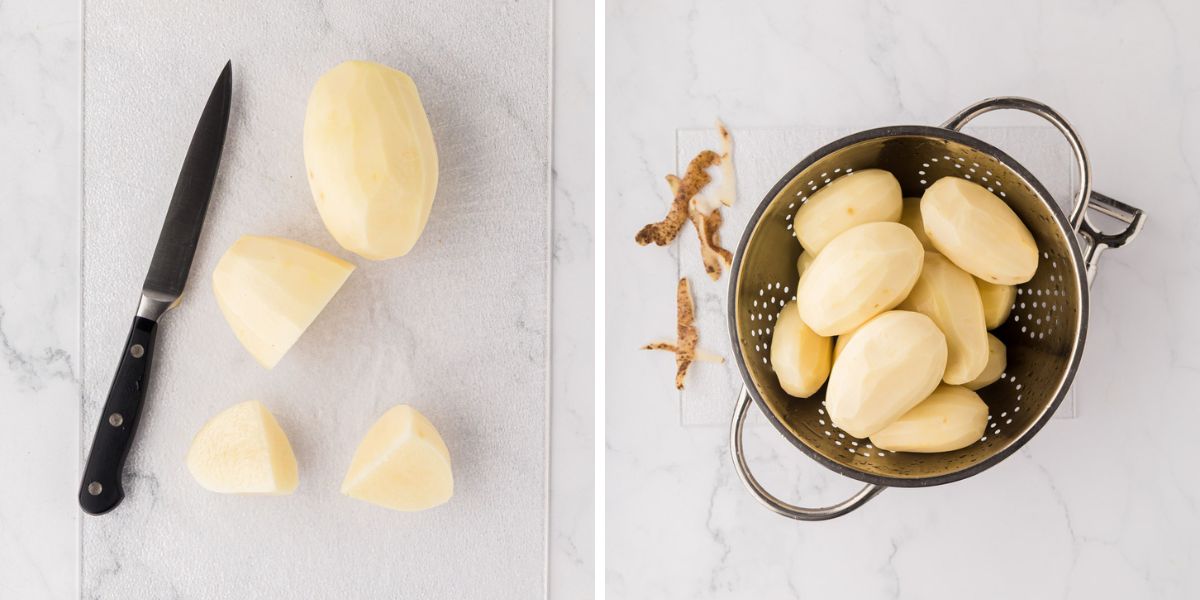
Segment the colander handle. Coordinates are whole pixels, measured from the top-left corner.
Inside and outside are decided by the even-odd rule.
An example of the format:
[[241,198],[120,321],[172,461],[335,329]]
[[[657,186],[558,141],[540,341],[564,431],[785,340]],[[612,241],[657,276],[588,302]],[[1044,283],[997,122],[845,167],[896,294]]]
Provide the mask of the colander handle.
[[969,122],[980,115],[997,110],[1007,109],[1018,110],[1036,115],[1050,122],[1065,136],[1071,147],[1079,175],[1079,184],[1070,215],[1070,223],[1075,233],[1086,235],[1089,230],[1095,230],[1087,220],[1087,209],[1096,198],[1091,192],[1091,175],[1090,164],[1081,140],[1067,120],[1050,107],[1040,102],[1023,97],[1003,96],[989,98],[968,106],[943,123],[941,127],[959,131]]
[[749,407],[752,403],[748,389],[743,386],[735,411],[731,427],[731,454],[739,477],[756,499],[773,512],[793,519],[807,521],[820,521],[840,517],[860,507],[886,488],[875,484],[868,484],[853,496],[845,501],[830,506],[819,508],[808,508],[794,505],[781,500],[765,490],[750,471],[743,451],[743,435],[745,422]]

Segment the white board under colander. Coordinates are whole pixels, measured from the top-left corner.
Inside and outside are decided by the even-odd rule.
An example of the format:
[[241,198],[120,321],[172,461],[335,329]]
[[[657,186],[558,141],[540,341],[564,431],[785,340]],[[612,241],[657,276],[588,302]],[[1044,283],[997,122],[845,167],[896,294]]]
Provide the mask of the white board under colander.
[[[689,278],[696,306],[696,324],[700,332],[700,346],[726,358],[723,365],[699,362],[690,367],[685,389],[679,393],[680,424],[691,426],[728,425],[742,384],[733,355],[727,321],[729,273],[727,268],[719,281],[712,281],[705,272],[700,256],[699,241],[689,225],[679,235],[679,276]],[[812,128],[731,129],[734,141],[737,198],[734,206],[722,209],[724,221],[721,231],[722,244],[733,253],[751,216],[767,193],[787,172],[812,151],[859,130],[843,128]],[[1064,208],[1073,196],[1073,164],[1069,148],[1058,131],[1050,127],[971,127],[966,132],[992,144],[1029,169]],[[716,130],[677,130],[677,173],[683,173],[697,153],[705,149],[720,150],[720,143]],[[1071,391],[1054,414],[1054,418],[1074,418],[1076,409],[1075,394]],[[663,193],[668,193],[664,182]]]
[[[125,502],[109,515],[81,518],[81,593],[84,598],[542,598],[545,590],[548,201],[550,20],[548,2],[494,3],[452,2],[248,3],[230,0],[159,3],[88,1],[85,30],[82,450],[87,451],[188,142],[210,88],[227,58],[234,62],[233,112],[221,172],[182,306],[164,318],[140,432],[127,466]],[[325,231],[307,188],[301,144],[307,94],[321,73],[346,59],[372,59],[409,72],[420,88],[440,153],[440,185],[427,229],[410,256],[372,263],[343,251]],[[333,252],[359,266],[336,298],[274,371],[263,370],[237,343],[213,299],[210,278],[218,257],[240,234],[284,235]],[[438,426],[453,456],[457,495],[442,508],[415,514],[393,512],[347,498],[337,490],[357,444],[378,415],[399,402],[415,405]],[[252,398],[264,401],[289,435],[300,465],[300,487],[285,497],[222,497],[203,490],[191,479],[182,462],[192,437],[205,420],[227,406]]]

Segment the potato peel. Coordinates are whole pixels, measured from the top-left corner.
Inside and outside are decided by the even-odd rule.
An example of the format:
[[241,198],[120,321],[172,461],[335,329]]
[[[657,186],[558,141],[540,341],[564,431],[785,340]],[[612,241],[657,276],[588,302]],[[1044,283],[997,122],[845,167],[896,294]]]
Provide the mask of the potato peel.
[[700,241],[702,260],[706,271],[710,278],[715,281],[721,277],[723,267],[729,267],[732,262],[732,253],[720,246],[719,231],[723,219],[719,209],[715,209],[706,217],[698,208],[693,200],[689,216],[697,232]]
[[655,342],[642,347],[646,350],[665,350],[675,353],[677,369],[675,380],[676,389],[684,390],[684,380],[691,363],[696,360],[723,363],[723,358],[697,348],[699,334],[694,322],[694,305],[687,278],[680,278],[677,288],[677,339],[675,343],[665,342]]
[[[690,203],[688,216],[696,230],[700,242],[702,259],[706,272],[713,281],[719,280],[722,273],[722,266],[727,267],[732,264],[732,253],[720,246],[719,229],[724,220],[719,209],[713,209],[706,216],[699,204],[698,198],[694,197]],[[671,173],[665,176],[673,194],[677,193],[680,182],[679,178]]]
[[665,246],[674,240],[687,217],[691,198],[711,181],[711,176],[705,171],[708,167],[719,162],[721,156],[710,150],[705,150],[698,154],[690,163],[684,177],[679,183],[672,204],[666,217],[660,222],[648,224],[636,234],[635,239],[639,245],[646,245],[652,242],[659,246]]
[[720,157],[720,164],[723,177],[717,192],[717,197],[722,205],[728,207],[733,205],[736,194],[735,175],[732,157],[733,153],[733,143],[731,134],[721,121],[716,121],[722,144],[722,153]]

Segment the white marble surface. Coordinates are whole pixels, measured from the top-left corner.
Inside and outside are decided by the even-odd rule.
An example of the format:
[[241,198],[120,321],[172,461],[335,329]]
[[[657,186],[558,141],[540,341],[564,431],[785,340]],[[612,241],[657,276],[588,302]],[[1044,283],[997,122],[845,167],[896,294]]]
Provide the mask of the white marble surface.
[[[10,187],[3,200],[9,218],[0,222],[0,348],[1,416],[20,425],[3,443],[0,472],[8,481],[21,481],[23,490],[0,503],[0,597],[67,598],[78,594],[78,511],[74,501],[78,452],[78,272],[80,11],[75,2],[50,2],[35,6],[0,4],[0,77],[6,93],[0,97],[0,129],[6,137],[0,170]],[[551,458],[548,586],[553,596],[581,597],[591,591],[592,499],[590,472],[591,392],[590,364],[591,256],[591,134],[574,123],[591,121],[590,41],[581,32],[590,31],[591,7],[563,1],[556,7],[560,48],[555,67],[554,240],[552,288]]]
[[[1194,476],[1200,441],[1193,435],[1200,382],[1200,318],[1191,307],[1200,288],[1200,183],[1200,8],[1186,2],[1017,2],[997,4],[913,2],[642,2],[611,0],[607,10],[607,451],[607,591],[611,598],[1188,598],[1200,595],[1200,482]],[[677,249],[639,248],[631,239],[641,224],[660,218],[668,201],[660,178],[676,164],[676,130],[709,127],[717,115],[735,131],[758,128],[815,127],[862,129],[896,123],[935,124],[976,99],[1007,94],[1040,98],[1070,118],[1090,150],[1097,189],[1145,209],[1150,217],[1141,237],[1128,247],[1105,255],[1094,290],[1088,342],[1078,379],[1078,417],[1053,421],[1016,454],[980,476],[937,488],[886,491],[856,513],[828,523],[794,523],[761,509],[737,480],[728,455],[726,425],[682,426],[670,355],[648,356],[635,349],[649,338],[672,335]],[[804,458],[770,427],[752,426],[746,443],[750,459],[767,487],[787,499],[819,504],[839,500],[858,487]],[[1039,124],[1034,119],[996,113],[979,120],[989,126]],[[724,295],[727,278],[715,285],[693,280],[698,287]],[[766,190],[743,190],[742,202],[757,202]],[[700,339],[725,337],[725,331],[704,330]],[[741,232],[725,229],[724,239],[735,240]]]

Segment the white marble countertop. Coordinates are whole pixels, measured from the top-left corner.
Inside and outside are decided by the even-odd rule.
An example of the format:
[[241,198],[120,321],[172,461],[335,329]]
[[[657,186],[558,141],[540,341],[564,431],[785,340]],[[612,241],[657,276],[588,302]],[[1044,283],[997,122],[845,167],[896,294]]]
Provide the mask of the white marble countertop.
[[[0,3],[0,112],[0,180],[6,181],[0,230],[0,417],[14,425],[0,444],[0,477],[12,483],[15,491],[0,500],[0,598],[72,598],[78,596],[78,510],[75,500],[78,472],[79,220],[81,13],[78,1],[53,0],[42,3]],[[548,586],[551,597],[588,597],[593,585],[592,395],[591,345],[592,283],[592,7],[584,2],[555,1],[553,269],[552,273],[551,412]]]
[[[607,11],[606,383],[607,393],[606,586],[611,598],[1186,598],[1200,594],[1200,481],[1195,476],[1200,440],[1192,431],[1200,414],[1200,318],[1192,307],[1200,290],[1200,183],[1200,6],[1185,2],[1014,2],[998,4],[927,2],[645,2],[609,0]],[[1105,255],[1093,290],[1091,320],[1077,391],[1077,418],[1052,421],[1023,449],[979,476],[938,488],[888,490],[851,516],[823,523],[791,522],[760,507],[738,481],[729,457],[726,426],[682,426],[672,356],[635,350],[650,339],[673,336],[676,249],[640,248],[631,239],[639,227],[661,217],[669,200],[661,177],[676,166],[676,130],[709,127],[718,115],[734,131],[778,127],[868,128],[901,123],[936,124],[975,100],[1000,94],[1042,99],[1070,119],[1088,146],[1098,190],[1145,209],[1149,217],[1142,235],[1127,247]],[[859,486],[811,462],[753,413],[746,448],[767,488],[785,498],[820,505],[842,499]],[[996,113],[980,120],[981,125],[1037,125],[1037,119]],[[717,284],[693,279],[698,294],[726,294],[727,277]],[[743,190],[739,202],[758,203],[766,190]],[[700,341],[727,336],[725,330],[704,330]],[[723,237],[731,247],[741,232],[726,230]]]

